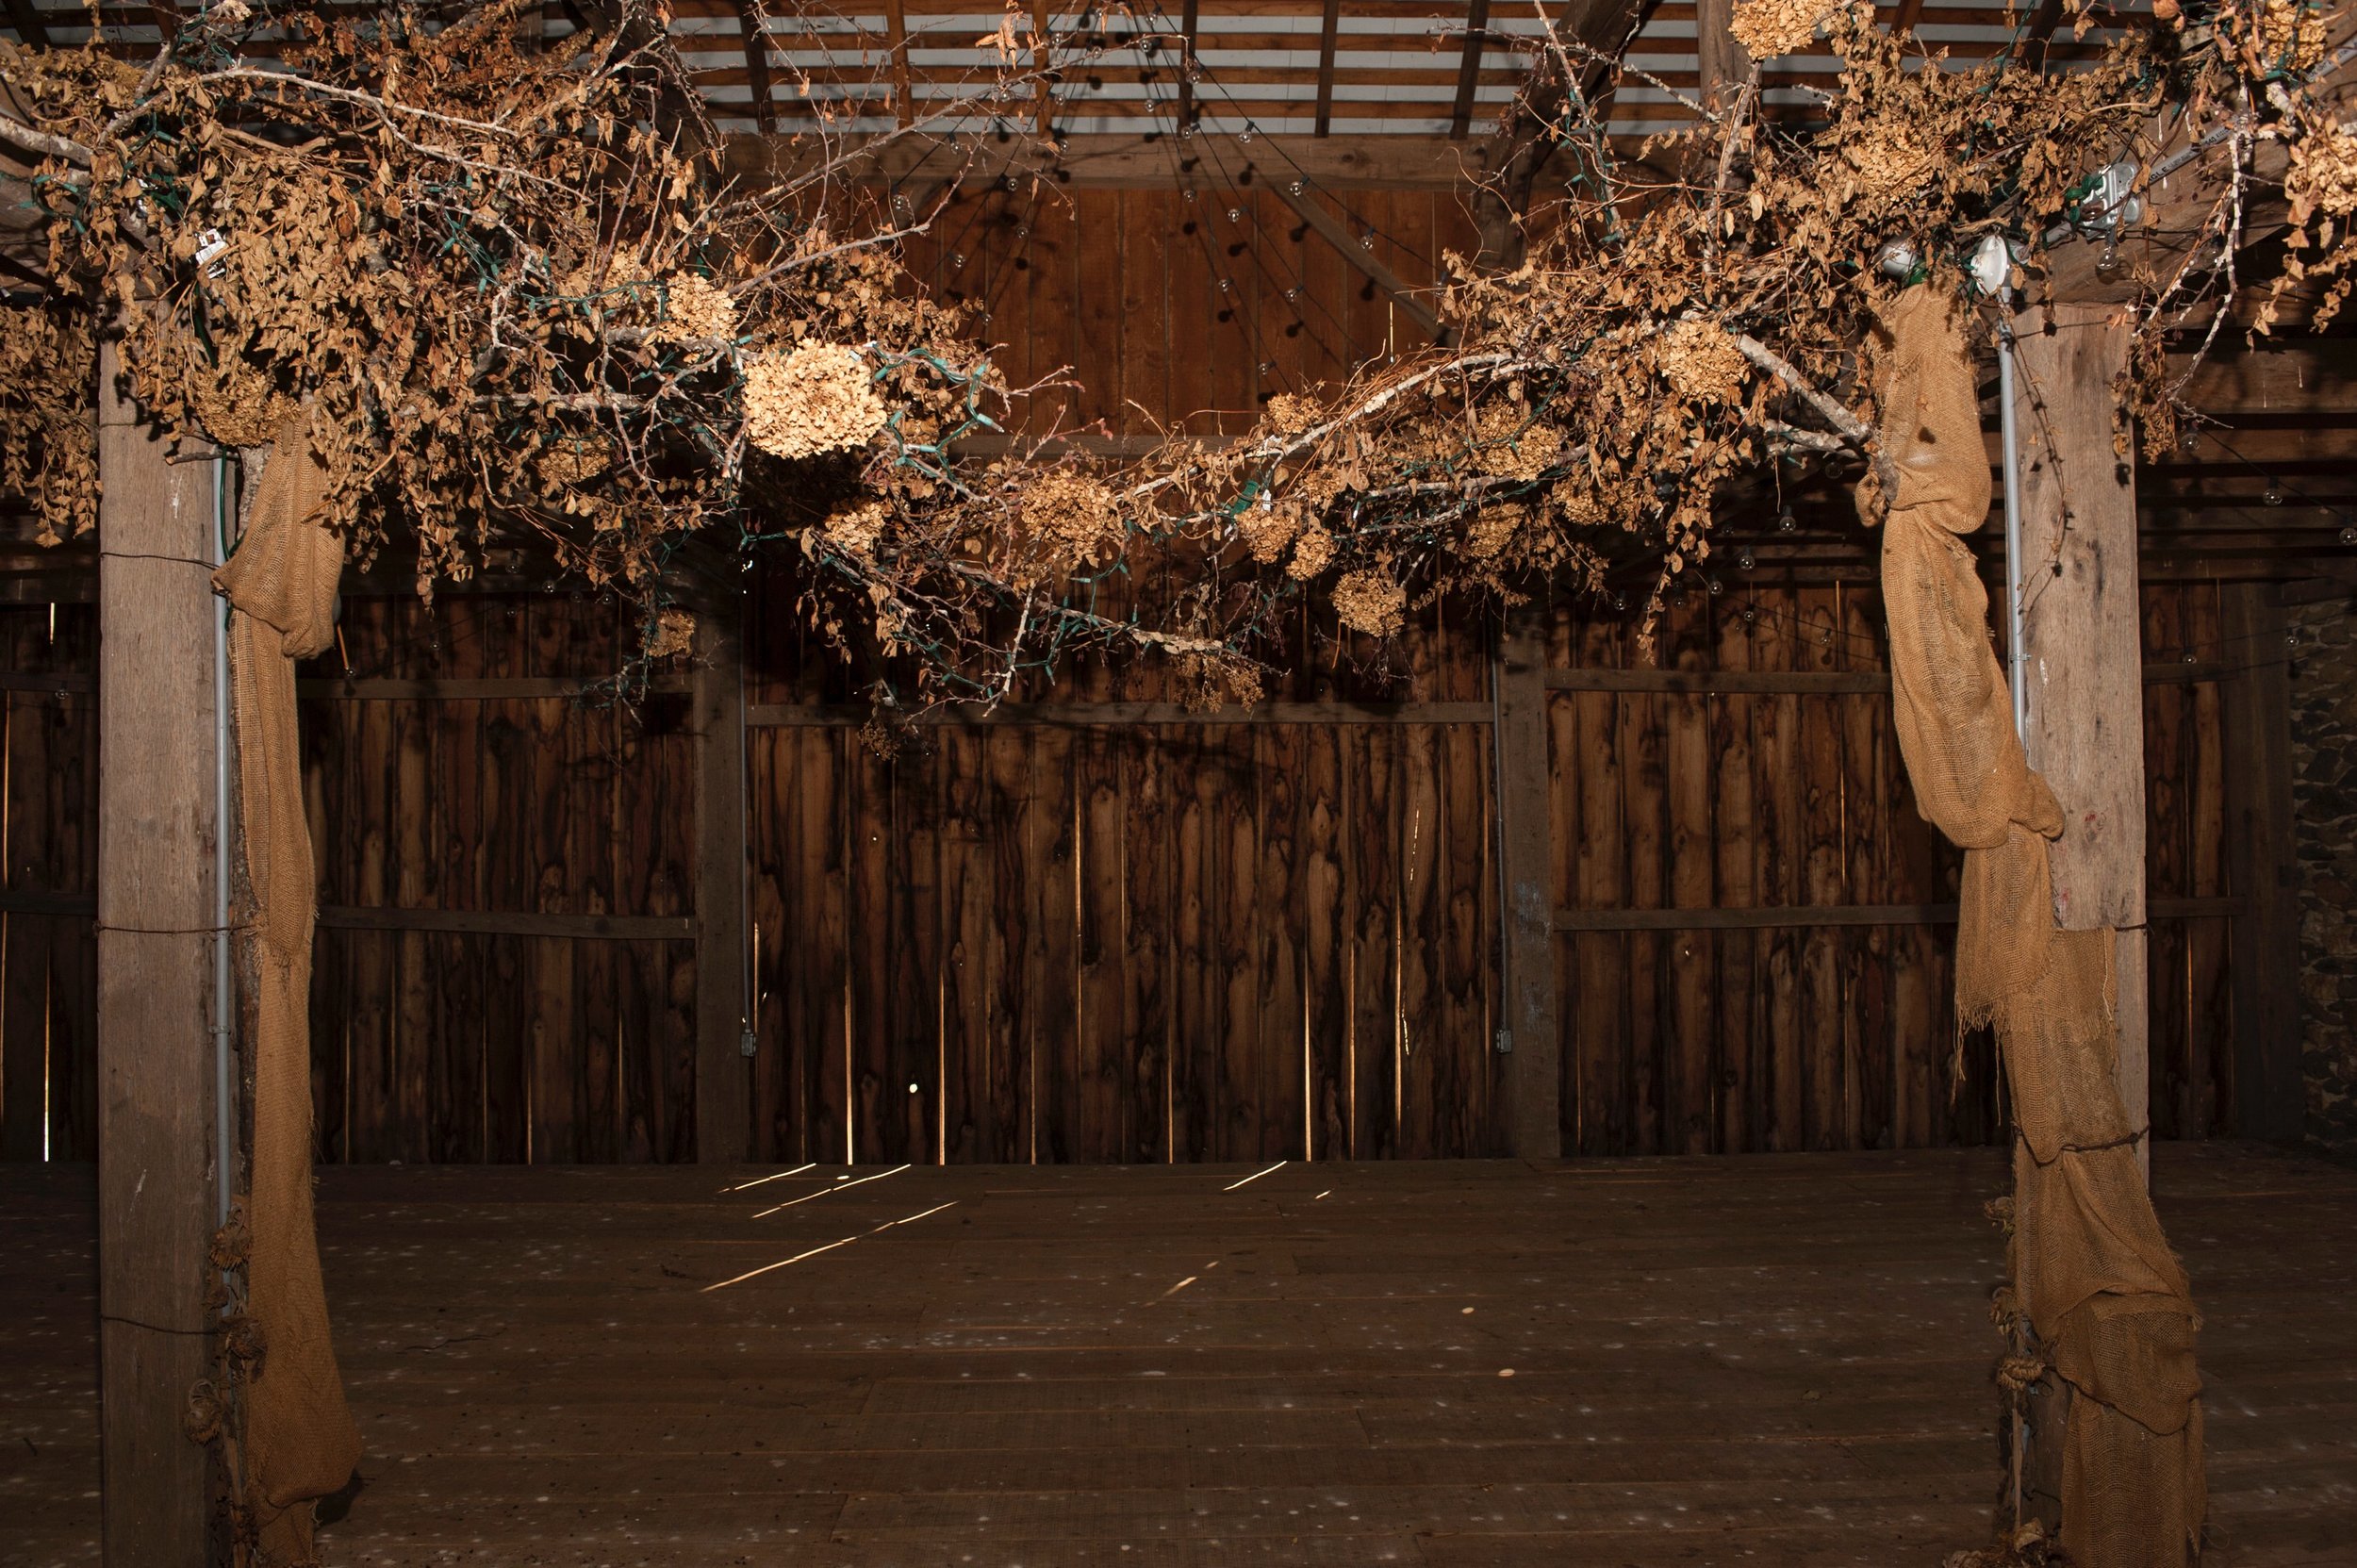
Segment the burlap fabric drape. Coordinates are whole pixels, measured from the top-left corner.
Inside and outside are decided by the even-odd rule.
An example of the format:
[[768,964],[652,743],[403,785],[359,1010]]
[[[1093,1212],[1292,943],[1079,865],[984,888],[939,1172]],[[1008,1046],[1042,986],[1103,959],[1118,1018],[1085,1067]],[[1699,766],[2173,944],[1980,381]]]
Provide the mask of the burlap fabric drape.
[[2064,831],[2064,815],[2043,779],[2028,768],[1987,630],[1987,601],[1961,536],[1981,526],[1991,488],[1959,305],[1927,288],[1916,288],[1890,307],[1879,387],[1883,441],[1901,476],[1882,544],[1899,742],[1922,814],[1965,850],[1957,954],[1957,1007],[1965,1027],[1995,1026],[2017,1128],[2012,1277],[2020,1303],[2072,1394],[2062,1464],[2062,1543],[2077,1568],[2171,1568],[2195,1555],[2205,1508],[2194,1312],[2186,1279],[2162,1236],[2114,1077],[2117,1033],[2112,932],[2060,932],[2052,914],[2046,841]]
[[331,1342],[314,1226],[307,1011],[316,894],[311,843],[302,796],[293,661],[329,647],[343,543],[320,521],[326,476],[314,456],[305,416],[290,412],[280,421],[238,551],[214,580],[231,602],[229,644],[240,789],[239,818],[252,916],[248,964],[255,983],[246,1312],[260,1332],[262,1358],[245,1395],[246,1495],[265,1563],[300,1564],[313,1561],[311,1501],[344,1487],[359,1456],[359,1444]]

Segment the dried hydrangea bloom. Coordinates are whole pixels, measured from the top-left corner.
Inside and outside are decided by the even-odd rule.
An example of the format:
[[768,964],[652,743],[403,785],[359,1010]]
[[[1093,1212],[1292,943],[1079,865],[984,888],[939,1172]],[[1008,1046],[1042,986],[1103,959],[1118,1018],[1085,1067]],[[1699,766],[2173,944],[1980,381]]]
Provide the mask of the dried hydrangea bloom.
[[872,558],[875,546],[890,519],[889,507],[880,500],[832,513],[820,529],[827,543],[843,552],[864,558]]
[[1326,415],[1324,405],[1315,398],[1288,393],[1278,393],[1270,398],[1266,406],[1266,419],[1271,429],[1283,434],[1296,434],[1309,429]]
[[1100,554],[1117,553],[1124,531],[1116,498],[1104,485],[1070,470],[1055,470],[1037,477],[1023,492],[1020,510],[1026,526],[1034,537],[1051,543],[1060,558],[1080,567],[1095,563]]
[[745,411],[748,438],[763,451],[789,461],[863,446],[883,427],[888,412],[858,351],[840,344],[803,342],[786,354],[764,354],[746,367]]
[[1683,320],[1671,323],[1656,340],[1656,364],[1662,375],[1679,394],[1689,399],[1732,404],[1739,402],[1748,364],[1730,335],[1713,322],[1698,320]]
[[1729,28],[1735,39],[1754,59],[1762,60],[1798,53],[1811,41],[1821,22],[1838,7],[1828,0],[1738,0]]
[[1909,199],[1943,154],[1940,146],[1927,142],[1916,127],[1899,122],[1883,125],[1881,134],[1845,144],[1841,156],[1853,173],[1841,193],[1843,201]]
[[1529,515],[1529,508],[1519,503],[1484,506],[1473,518],[1465,535],[1462,553],[1470,559],[1484,562],[1493,560],[1505,551]]
[[602,473],[611,466],[613,456],[612,444],[601,436],[557,437],[538,457],[539,470],[545,479],[556,485],[574,485],[584,483]]
[[1288,575],[1297,581],[1309,581],[1322,572],[1334,557],[1336,548],[1333,536],[1323,527],[1312,525],[1305,529],[1294,542],[1292,556],[1286,567]]
[[1505,425],[1479,453],[1478,461],[1485,473],[1522,480],[1535,480],[1559,459],[1564,442],[1562,430],[1541,421],[1517,430],[1514,410],[1508,409],[1508,420],[1496,421]]
[[1566,525],[1574,527],[1594,527],[1603,525],[1607,520],[1594,492],[1584,483],[1570,478],[1558,482],[1550,493],[1549,500],[1561,515]]
[[1236,529],[1256,563],[1269,565],[1279,559],[1301,529],[1305,519],[1295,505],[1288,503],[1249,506],[1238,519]]
[[727,293],[701,275],[681,272],[666,281],[664,319],[655,329],[655,336],[664,340],[733,339],[737,334],[736,305]]
[[2303,228],[2312,213],[2337,219],[2357,211],[2357,134],[2337,129],[2301,140],[2292,148],[2284,190],[2291,202],[2291,222]]
[[1341,622],[1350,629],[1381,638],[1397,635],[1405,625],[1406,589],[1381,569],[1364,569],[1343,574],[1337,582],[1331,596]]
[[696,622],[692,613],[681,608],[666,608],[659,613],[648,630],[644,641],[644,652],[649,658],[660,658],[686,652],[692,647]]

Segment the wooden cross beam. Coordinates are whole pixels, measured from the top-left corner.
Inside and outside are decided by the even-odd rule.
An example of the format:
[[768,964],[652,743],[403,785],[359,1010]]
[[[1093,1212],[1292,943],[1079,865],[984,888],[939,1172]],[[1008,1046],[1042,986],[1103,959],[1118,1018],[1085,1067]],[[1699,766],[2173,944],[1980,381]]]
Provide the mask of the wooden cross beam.
[[1330,212],[1300,180],[1283,179],[1275,184],[1276,192],[1308,225],[1331,244],[1346,262],[1376,284],[1435,341],[1445,344],[1450,339],[1436,312],[1359,237],[1354,237],[1343,223]]

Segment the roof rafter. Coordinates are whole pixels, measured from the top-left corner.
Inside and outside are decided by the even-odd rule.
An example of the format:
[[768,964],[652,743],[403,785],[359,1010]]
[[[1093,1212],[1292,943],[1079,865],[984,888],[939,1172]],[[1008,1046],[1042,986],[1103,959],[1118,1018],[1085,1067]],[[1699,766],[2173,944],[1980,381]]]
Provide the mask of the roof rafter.
[[1325,0],[1317,81],[1317,92],[1314,135],[1323,138],[1329,134],[1335,74],[1340,14],[1340,0]]
[[758,128],[764,136],[774,134],[776,122],[773,94],[768,66],[766,19],[757,0],[736,0],[753,115]]
[[1450,136],[1455,140],[1463,140],[1469,135],[1479,73],[1487,38],[1490,0],[1469,0],[1465,40],[1452,117]]

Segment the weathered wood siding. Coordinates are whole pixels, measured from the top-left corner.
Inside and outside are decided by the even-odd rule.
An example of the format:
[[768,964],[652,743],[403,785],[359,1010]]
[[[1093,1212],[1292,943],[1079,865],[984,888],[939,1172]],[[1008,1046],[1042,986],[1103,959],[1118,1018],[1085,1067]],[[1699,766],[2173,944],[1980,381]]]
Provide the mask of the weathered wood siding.
[[4,846],[6,901],[0,905],[0,1160],[89,1160],[95,1154],[97,710],[92,689],[98,657],[95,604],[0,606],[0,652],[11,679],[3,692],[5,775],[0,782],[0,846]]
[[[321,1156],[336,1161],[615,1161],[693,1157],[693,942],[351,928],[329,916],[321,927],[314,986],[315,1098]],[[635,711],[566,697],[429,701],[317,694],[303,701],[306,786],[320,858],[320,901],[326,911],[422,910],[618,916],[683,916],[692,898],[693,794],[682,694],[651,695]],[[431,609],[409,598],[347,600],[341,647],[305,669],[314,679],[387,679],[611,676],[620,662],[620,612],[591,596],[550,594],[517,600],[447,596]]]

